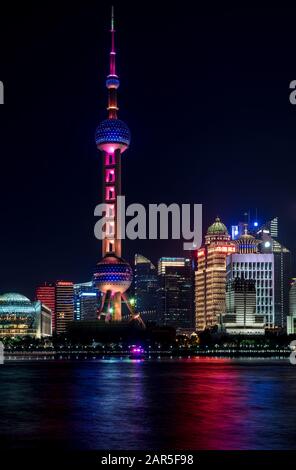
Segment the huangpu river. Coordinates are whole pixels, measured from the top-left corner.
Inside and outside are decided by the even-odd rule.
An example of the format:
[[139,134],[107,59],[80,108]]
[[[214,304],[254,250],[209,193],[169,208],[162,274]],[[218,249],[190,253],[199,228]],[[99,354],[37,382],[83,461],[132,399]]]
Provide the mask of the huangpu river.
[[173,450],[296,449],[296,366],[292,366],[288,360],[256,359],[242,360],[206,358],[145,360],[133,360],[126,358],[110,358],[97,360],[25,361],[9,361],[0,366],[0,433],[1,445],[7,449],[48,447],[51,451],[55,449],[73,450],[107,449],[118,450],[150,450],[169,449]]

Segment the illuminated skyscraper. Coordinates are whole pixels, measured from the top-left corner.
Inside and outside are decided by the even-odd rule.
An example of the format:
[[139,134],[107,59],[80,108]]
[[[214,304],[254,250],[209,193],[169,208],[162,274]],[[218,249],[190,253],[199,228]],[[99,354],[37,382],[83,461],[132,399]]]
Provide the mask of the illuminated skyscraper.
[[227,258],[227,281],[231,282],[236,279],[242,277],[246,280],[251,280],[255,282],[256,298],[256,314],[265,317],[265,323],[268,328],[274,327],[274,256],[272,252],[266,253],[259,253],[259,247],[260,241],[248,233],[246,225],[243,234],[235,242],[237,252]]
[[198,267],[195,276],[195,297],[196,329],[199,331],[219,325],[221,315],[225,312],[226,273],[226,258],[228,254],[235,252],[235,245],[230,236],[225,225],[217,217],[214,223],[208,229],[205,239],[205,245],[197,250],[197,261]]
[[290,287],[289,298],[289,314],[287,317],[287,334],[296,334],[296,279],[293,279]]
[[158,280],[156,268],[150,260],[141,255],[137,254],[135,256],[135,293],[136,309],[144,321],[158,321],[157,308],[157,296]]
[[226,288],[226,314],[222,316],[222,323],[226,333],[234,335],[263,335],[265,332],[265,319],[264,315],[258,315],[256,311],[256,280],[246,279],[242,276],[228,281]]
[[273,219],[265,223],[265,225],[260,229],[263,230],[268,230],[268,231],[273,239],[277,239],[279,234],[279,230],[278,217],[274,217]]
[[56,281],[56,303],[55,307],[56,317],[56,333],[58,334],[65,333],[67,329],[67,325],[74,320],[74,287],[73,282],[63,281]]
[[291,276],[291,251],[278,241],[278,219],[277,217],[266,223],[258,232],[257,235],[260,240],[259,250],[263,253],[273,253],[274,259],[274,292],[275,326],[285,330],[286,328],[287,317],[289,314],[289,295]]
[[[251,223],[249,215],[247,212],[244,224],[241,221],[237,226],[233,226],[233,232],[234,238],[242,242],[238,253],[251,253],[256,251],[263,254],[273,254],[273,310],[274,308],[273,318],[270,317],[271,312],[268,312],[269,318],[269,326],[272,325],[286,331],[287,323],[287,317],[289,314],[289,294],[291,275],[291,251],[279,242],[279,221],[277,216],[262,225],[256,220]],[[249,233],[246,236],[244,233],[247,225]],[[256,242],[258,250],[251,249],[255,247]],[[248,247],[243,252],[243,246]],[[260,287],[256,284],[256,290]],[[256,299],[259,303],[259,298]]]
[[55,305],[55,284],[49,283],[44,283],[44,284],[37,287],[35,296],[37,301],[38,300],[42,302],[41,303],[45,305],[51,310],[52,318],[52,332],[55,332],[56,326]]
[[93,320],[97,319],[97,313],[99,305],[99,293],[96,287],[94,287],[92,282],[87,282],[85,283],[74,284],[74,319],[78,321],[83,320]]
[[194,329],[193,301],[192,303],[193,278],[190,258],[172,258],[164,257],[159,260],[158,265],[159,286],[158,291],[158,308],[160,320],[163,324],[174,327],[177,329]]
[[132,270],[129,264],[121,258],[121,234],[122,228],[117,221],[118,205],[118,198],[121,194],[121,160],[123,152],[130,146],[130,132],[128,126],[118,118],[117,90],[120,84],[119,78],[116,71],[115,31],[114,26],[114,14],[112,6],[111,25],[111,45],[109,74],[106,80],[106,86],[108,90],[108,118],[102,121],[97,127],[95,139],[97,148],[101,151],[103,168],[103,201],[105,205],[106,222],[104,229],[106,235],[102,242],[102,254],[103,258],[97,265],[94,274],[94,283],[103,294],[100,312],[108,319],[118,321],[122,320],[122,298],[126,303],[132,316],[136,317],[125,293],[132,283]]

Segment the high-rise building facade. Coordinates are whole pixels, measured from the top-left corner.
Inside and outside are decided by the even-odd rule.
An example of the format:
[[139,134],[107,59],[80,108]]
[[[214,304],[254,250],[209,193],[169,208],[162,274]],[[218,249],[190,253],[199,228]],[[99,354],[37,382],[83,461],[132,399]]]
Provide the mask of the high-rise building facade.
[[194,320],[192,299],[193,281],[191,262],[189,258],[174,258],[164,257],[159,260],[158,265],[159,286],[158,289],[158,312],[161,323],[166,325],[175,327],[177,329],[194,329]]
[[259,230],[257,235],[261,242],[259,246],[260,253],[272,253],[274,256],[274,298],[275,320],[275,326],[286,330],[287,324],[287,317],[289,313],[289,295],[291,276],[291,254],[289,249],[288,249],[277,240],[278,236],[278,218],[274,218]]
[[83,320],[96,320],[98,317],[99,300],[100,298],[99,293],[96,287],[94,287],[92,282],[74,284],[74,320],[78,321]]
[[55,304],[55,284],[51,283],[44,283],[44,284],[37,287],[36,289],[35,296],[36,300],[38,300],[43,304],[47,306],[51,311],[52,317],[52,331],[54,334],[56,326]]
[[53,332],[52,327],[52,312],[50,308],[38,301],[39,305],[38,307],[39,321],[37,322],[36,335],[37,338],[40,338],[48,336],[52,336]]
[[263,230],[267,230],[270,235],[273,239],[277,239],[279,235],[279,224],[278,217],[276,217],[271,220],[265,223],[265,225],[261,228],[262,232]]
[[226,314],[222,316],[222,325],[226,332],[227,333],[233,335],[263,335],[265,331],[265,319],[264,315],[258,315],[256,311],[256,281],[251,279],[244,279],[244,277],[238,277],[228,281],[226,287]]
[[287,317],[287,334],[296,334],[296,279],[293,279],[291,283],[289,294],[289,314]]
[[247,225],[252,228],[247,229],[255,236],[258,244],[258,252],[266,254],[271,253],[274,255],[274,326],[283,330],[286,330],[287,316],[289,313],[289,292],[291,276],[291,254],[289,249],[279,242],[279,220],[277,216],[260,226],[256,219],[250,224],[250,217],[249,213],[245,213],[245,223],[240,222],[237,226],[233,226],[233,234],[235,239],[239,239],[243,234]]
[[216,326],[220,323],[220,317],[225,311],[226,273],[226,258],[228,254],[235,252],[235,245],[230,236],[226,227],[217,216],[214,223],[208,229],[205,239],[205,245],[197,250],[197,270],[195,274],[195,309],[196,329],[199,331]]
[[135,256],[135,273],[134,277],[135,299],[136,310],[141,316],[144,322],[159,322],[157,307],[157,301],[158,277],[156,268],[150,260],[141,255],[137,254]]
[[67,329],[67,325],[74,320],[74,286],[73,282],[65,281],[57,281],[55,287],[56,285],[56,303],[55,307],[56,317],[56,333],[61,334],[66,333]]
[[270,328],[274,327],[274,259],[273,254],[251,253],[236,253],[230,255],[227,259],[227,282],[243,276],[247,280],[254,280],[256,289],[256,313],[259,315],[264,315],[266,326]]

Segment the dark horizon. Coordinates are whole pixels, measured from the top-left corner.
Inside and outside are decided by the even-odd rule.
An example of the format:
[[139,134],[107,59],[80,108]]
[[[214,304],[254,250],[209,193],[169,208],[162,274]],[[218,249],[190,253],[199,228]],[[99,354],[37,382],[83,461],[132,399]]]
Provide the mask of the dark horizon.
[[[27,3],[16,10],[11,5],[2,15],[0,76],[5,88],[5,104],[0,107],[0,150],[2,157],[2,176],[0,188],[0,203],[2,220],[0,292],[15,291],[32,297],[37,283],[62,279],[84,282],[90,279],[95,263],[101,258],[101,243],[94,238],[94,208],[101,200],[101,164],[94,140],[95,127],[106,115],[107,92],[104,83],[108,66],[110,7],[115,4],[117,60],[121,84],[119,91],[119,117],[128,123],[132,136],[130,147],[123,157],[122,173],[123,191],[129,203],[203,203],[203,229],[218,215],[228,227],[243,219],[244,212],[257,209],[259,224],[278,215],[281,242],[294,253],[296,248],[296,201],[293,160],[296,148],[295,118],[296,107],[289,103],[289,83],[296,78],[296,66],[294,62],[294,8],[242,8],[190,9],[190,5],[143,3],[139,9],[116,2],[87,2],[82,5],[60,6],[57,12],[51,5]],[[160,256],[182,256],[182,242],[146,240],[124,242],[123,257],[132,262],[134,253],[140,253],[156,262]]]

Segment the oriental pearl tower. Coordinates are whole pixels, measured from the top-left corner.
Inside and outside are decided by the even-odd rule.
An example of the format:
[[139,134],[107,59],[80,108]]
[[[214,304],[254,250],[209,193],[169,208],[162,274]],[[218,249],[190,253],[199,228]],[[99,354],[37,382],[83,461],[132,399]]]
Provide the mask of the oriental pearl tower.
[[114,10],[112,6],[111,21],[111,47],[109,63],[109,73],[106,80],[106,85],[108,92],[108,118],[100,122],[96,130],[95,139],[96,145],[102,156],[103,173],[103,200],[106,210],[105,217],[106,222],[104,227],[105,237],[102,241],[102,260],[97,263],[93,278],[93,282],[103,294],[98,318],[104,317],[110,321],[122,321],[122,301],[125,302],[130,312],[130,318],[140,320],[139,316],[135,312],[125,293],[132,283],[133,274],[131,266],[122,258],[121,231],[117,217],[118,206],[117,197],[121,195],[121,160],[123,152],[130,146],[130,132],[128,127],[122,120],[118,119],[117,93],[120,83],[116,70],[115,32],[114,25]]

